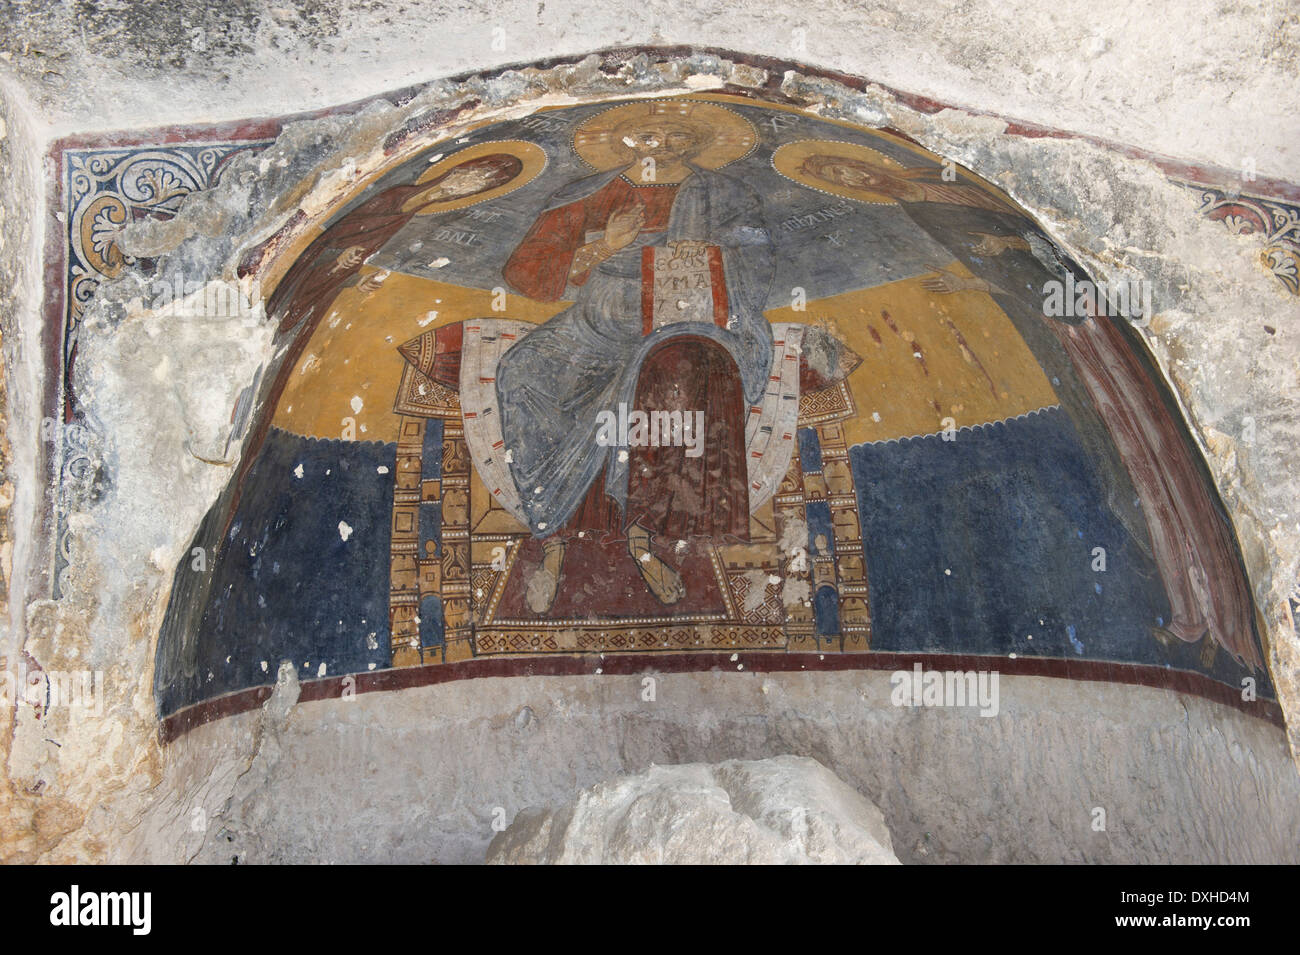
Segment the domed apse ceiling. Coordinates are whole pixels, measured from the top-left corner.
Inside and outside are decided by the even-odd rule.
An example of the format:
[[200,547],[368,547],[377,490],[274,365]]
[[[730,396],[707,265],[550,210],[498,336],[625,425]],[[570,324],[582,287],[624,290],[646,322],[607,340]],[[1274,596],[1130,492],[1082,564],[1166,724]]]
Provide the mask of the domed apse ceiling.
[[[643,669],[897,669],[923,665],[1155,684],[1237,701],[1246,676],[1271,700],[1254,613],[1232,531],[1195,449],[1129,322],[1143,295],[1088,297],[1087,276],[1024,211],[979,178],[900,137],[729,95],[555,107],[410,151],[293,242],[250,252],[244,270],[262,282],[279,358],[261,373],[240,464],[177,569],[157,654],[155,692],[165,735],[265,700],[282,660],[295,664],[307,699],[482,675],[637,672]],[[238,144],[203,147],[209,175]]]

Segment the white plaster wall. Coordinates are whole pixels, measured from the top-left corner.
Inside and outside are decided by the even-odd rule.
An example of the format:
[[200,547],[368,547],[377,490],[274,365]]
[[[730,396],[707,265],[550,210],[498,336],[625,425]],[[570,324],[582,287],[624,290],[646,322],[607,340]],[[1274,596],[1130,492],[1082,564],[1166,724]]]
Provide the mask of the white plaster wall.
[[32,580],[28,570],[37,551],[38,514],[44,503],[44,482],[36,477],[41,437],[41,392],[45,374],[41,357],[41,304],[44,294],[39,250],[44,239],[44,218],[35,212],[44,206],[45,188],[40,139],[24,91],[12,81],[0,80],[0,276],[0,320],[8,407],[3,410],[11,459],[8,478],[13,482],[13,503],[2,519],[8,519],[13,540],[12,563],[5,573],[11,590],[0,599],[0,656],[12,661],[21,645],[22,618]]
[[1170,155],[1234,168],[1251,155],[1261,173],[1300,180],[1300,128],[1294,108],[1300,14],[1289,0],[837,0],[779,4],[740,0],[639,0],[635,3],[514,0],[486,3],[385,0],[264,0],[203,4],[128,2],[76,8],[46,0],[13,3],[13,17],[0,31],[3,67],[21,77],[50,127],[59,132],[105,130],[160,124],[238,119],[326,107],[431,79],[620,45],[673,44],[707,46],[787,58],[855,75],[957,105],[1139,145]]
[[[1030,677],[1001,677],[999,715],[982,718],[973,710],[901,708],[890,705],[890,674],[883,672],[659,674],[653,703],[643,700],[642,676],[492,678],[294,705],[298,686],[287,683],[264,710],[198,728],[168,749],[157,801],[110,853],[114,860],[164,862],[482,862],[498,815],[508,823],[524,807],[567,805],[581,788],[650,766],[794,754],[815,758],[882,809],[897,857],[905,863],[1300,863],[1300,782],[1286,758],[1283,735],[1272,725],[1202,699],[1153,689]],[[1097,808],[1105,810],[1105,831],[1093,830]]]

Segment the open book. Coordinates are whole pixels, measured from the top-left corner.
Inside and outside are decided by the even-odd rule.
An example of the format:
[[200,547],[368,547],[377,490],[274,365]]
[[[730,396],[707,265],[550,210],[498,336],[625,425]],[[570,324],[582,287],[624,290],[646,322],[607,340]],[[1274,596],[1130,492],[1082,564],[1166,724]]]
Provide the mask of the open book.
[[721,248],[714,245],[682,246],[679,253],[671,247],[646,246],[642,250],[642,304],[643,334],[647,335],[664,326],[684,322],[701,322],[714,324],[724,329],[727,325],[729,310],[727,293],[724,278]]

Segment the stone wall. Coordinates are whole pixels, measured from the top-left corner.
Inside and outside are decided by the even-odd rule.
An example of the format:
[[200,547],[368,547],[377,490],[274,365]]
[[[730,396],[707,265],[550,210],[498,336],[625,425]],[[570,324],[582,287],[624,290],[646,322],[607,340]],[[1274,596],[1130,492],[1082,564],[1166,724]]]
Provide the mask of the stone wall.
[[[110,858],[126,861],[267,862],[481,862],[501,820],[508,823],[525,807],[568,805],[581,788],[650,766],[793,755],[813,757],[882,809],[896,855],[903,863],[1293,863],[1300,859],[1300,779],[1286,758],[1281,734],[1267,723],[1200,699],[1154,689],[1051,679],[1002,677],[1000,713],[893,707],[888,673],[728,673],[658,674],[654,702],[644,701],[642,677],[608,676],[485,679],[295,705],[299,688],[290,676],[263,710],[202,726],[172,745],[152,804],[132,831],[114,845]],[[1104,810],[1104,831],[1093,829],[1097,809]]]

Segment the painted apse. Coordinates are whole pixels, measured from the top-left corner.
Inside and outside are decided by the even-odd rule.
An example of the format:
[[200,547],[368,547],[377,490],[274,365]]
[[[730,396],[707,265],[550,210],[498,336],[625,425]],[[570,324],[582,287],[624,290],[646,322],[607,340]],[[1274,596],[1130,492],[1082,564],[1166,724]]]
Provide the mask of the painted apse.
[[1252,675],[1270,698],[1254,614],[1231,530],[1173,404],[1127,323],[1089,308],[1061,318],[1045,315],[1046,289],[1087,279],[1031,219],[994,188],[899,137],[728,96],[697,97],[559,107],[431,145],[370,181],[287,252],[254,251],[280,341],[276,359],[257,380],[258,405],[232,482],[207,516],[176,575],[156,662],[159,715],[272,685],[282,660],[295,664],[300,680],[380,687],[384,676],[419,668],[525,674],[561,657],[590,673],[628,653],[702,668],[782,655],[810,669],[983,656],[985,669],[1031,659],[1065,677],[1076,660],[1170,674],[1198,673],[1227,688]]

